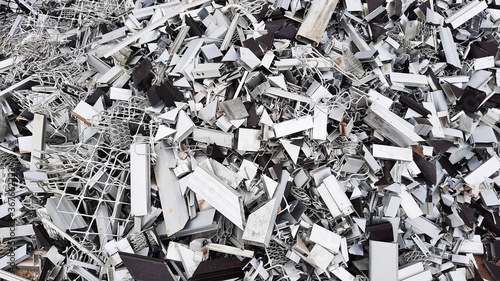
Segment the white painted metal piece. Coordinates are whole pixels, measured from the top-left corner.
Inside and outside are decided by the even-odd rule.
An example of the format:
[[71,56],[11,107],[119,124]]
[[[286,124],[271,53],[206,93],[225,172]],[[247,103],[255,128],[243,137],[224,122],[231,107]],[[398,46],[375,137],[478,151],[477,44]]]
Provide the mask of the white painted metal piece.
[[132,90],[128,89],[124,89],[112,87],[110,89],[110,98],[116,100],[128,101],[132,96]]
[[314,223],[310,234],[309,239],[313,242],[320,245],[325,248],[334,253],[338,253],[340,246],[342,237],[339,235]]
[[248,218],[247,224],[242,236],[243,240],[259,246],[269,246],[270,241],[276,218],[278,211],[278,209],[285,191],[286,186],[290,175],[286,170],[282,170],[281,179],[271,200],[263,206],[249,215]]
[[445,53],[447,63],[448,63],[460,69],[462,65],[457,52],[456,44],[454,41],[450,28],[446,27],[440,27],[439,32],[441,39],[442,46]]
[[369,240],[369,275],[370,281],[398,281],[398,243],[392,243]]
[[486,1],[482,1],[476,0],[471,2],[464,6],[459,10],[445,20],[445,23],[449,24],[455,29],[463,24],[482,11],[487,8],[488,8]]
[[426,76],[424,75],[413,74],[403,73],[391,72],[389,75],[392,83],[397,83],[412,87],[422,87],[428,85],[428,81]]
[[242,257],[253,258],[254,256],[254,251],[241,249],[238,248],[225,245],[212,243],[208,243],[206,246],[209,250],[228,254],[242,256]]
[[198,166],[191,175],[188,182],[188,187],[196,193],[197,195],[205,200],[238,227],[244,230],[244,222],[245,220],[242,200],[241,195],[211,172],[202,166]]
[[233,146],[233,142],[234,134],[222,132],[218,130],[206,129],[207,128],[196,127],[193,131],[193,140],[203,142],[210,144],[215,144],[221,146],[230,148]]
[[158,191],[162,207],[165,223],[167,235],[170,236],[183,229],[189,218],[185,199],[181,194],[181,192],[178,179],[169,168],[170,162],[175,159],[172,149],[167,149],[162,142],[155,146],[155,152],[157,155],[157,162],[154,169]]
[[413,159],[413,153],[411,148],[405,148],[390,146],[374,144],[373,147],[373,157],[376,158],[388,160],[393,160],[406,161],[411,162]]
[[314,124],[313,119],[311,115],[305,115],[307,116],[300,117],[296,119],[293,119],[279,123],[274,124],[274,129],[276,137],[281,137],[285,136],[306,130],[310,129],[314,127]]
[[151,210],[151,199],[150,176],[150,156],[149,158],[150,148],[148,143],[133,143],[130,147],[130,166],[131,173],[130,177],[131,181],[131,212],[134,216],[141,217],[147,215]]
[[322,184],[318,188],[318,192],[327,206],[329,210],[333,217],[336,217],[342,215],[348,215],[354,212],[354,209],[349,199],[345,193],[340,186],[335,176],[331,175],[324,179]]
[[484,180],[492,175],[499,170],[500,170],[500,162],[497,157],[494,156],[485,162],[478,168],[466,176],[464,179],[465,182],[470,185],[477,185],[483,182]]
[[259,138],[262,131],[254,129],[241,128],[239,129],[238,130],[238,141],[237,150],[244,151],[255,151],[255,152],[260,150],[261,142]]

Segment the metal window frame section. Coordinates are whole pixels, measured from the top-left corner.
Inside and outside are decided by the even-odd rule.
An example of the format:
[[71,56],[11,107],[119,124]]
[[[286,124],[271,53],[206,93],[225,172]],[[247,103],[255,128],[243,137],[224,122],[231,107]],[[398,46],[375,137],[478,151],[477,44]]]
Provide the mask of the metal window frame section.
[[109,84],[116,80],[124,71],[122,67],[118,66],[114,66],[101,76],[97,81],[97,83]]
[[447,18],[446,17],[445,23],[449,24],[455,29],[463,24],[479,13],[489,7],[488,6],[486,2],[487,1],[483,1],[475,0],[462,7],[462,8]]
[[[4,227],[0,228],[0,239],[5,239],[10,238],[27,236],[34,235],[35,233],[32,227],[32,225],[23,225],[19,226],[16,226],[16,228],[14,232],[15,236],[10,235],[13,234],[13,233],[11,233],[10,227]],[[7,205],[9,203],[7,203],[3,205]]]
[[406,221],[409,224],[413,227],[419,230],[423,234],[427,235],[433,239],[438,239],[441,232],[441,229],[427,219],[421,216],[420,216],[413,218],[409,218],[411,219]]
[[433,279],[432,273],[431,270],[426,270],[424,271],[419,273],[415,275],[405,279],[402,279],[402,281],[432,281]]
[[186,25],[186,26],[181,27],[181,28],[174,42],[168,51],[169,54],[172,55],[176,54],[184,42],[185,39],[191,27]]
[[372,171],[375,173],[379,172],[381,169],[380,165],[379,164],[375,159],[371,153],[365,145],[362,145],[363,157],[365,161]]
[[224,64],[220,63],[205,63],[201,64],[198,64],[192,71],[192,73],[195,79],[214,78],[219,77],[222,75]]
[[198,165],[192,174],[191,174],[187,184],[190,189],[196,193],[199,198],[203,198],[205,200],[224,216],[232,222],[239,228],[243,230],[245,221],[242,196],[214,174],[204,167]]
[[[12,267],[12,263],[17,264],[30,256],[28,252],[27,244],[25,244],[12,251],[14,252],[12,256],[12,254],[8,255],[6,255],[0,259],[0,270],[8,269]],[[14,260],[10,259],[14,257]]]
[[10,93],[15,90],[21,87],[27,83],[33,80],[33,76],[30,76],[20,81],[5,89],[1,91],[0,92],[0,98],[8,98],[12,95]]
[[239,14],[237,13],[236,13],[233,18],[224,38],[220,47],[220,50],[223,51],[227,50],[232,39],[238,23],[239,18]]

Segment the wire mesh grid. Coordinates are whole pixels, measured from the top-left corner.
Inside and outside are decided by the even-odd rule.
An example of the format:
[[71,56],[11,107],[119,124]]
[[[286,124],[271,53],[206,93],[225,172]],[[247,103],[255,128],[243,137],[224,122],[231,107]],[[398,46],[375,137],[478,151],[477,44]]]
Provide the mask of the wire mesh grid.
[[[81,136],[79,142],[75,144],[71,142],[48,146],[43,153],[43,157],[37,164],[40,172],[47,174],[47,179],[40,180],[32,179],[36,184],[44,190],[55,194],[60,198],[56,207],[57,211],[70,218],[67,222],[72,238],[76,240],[91,253],[103,260],[107,258],[103,254],[102,247],[108,240],[122,238],[126,230],[132,228],[133,222],[130,212],[131,199],[129,190],[130,182],[130,164],[129,149],[131,144],[140,138],[141,132],[148,132],[153,135],[157,130],[159,120],[152,120],[146,112],[147,103],[145,97],[134,97],[127,101],[118,101],[91,120],[90,125],[79,122],[84,127],[80,132]],[[32,105],[23,100],[24,106],[33,108],[35,112],[45,113],[52,106],[58,108],[61,96],[54,99],[47,99],[40,103]],[[36,211],[39,218],[51,219],[47,211],[42,208]],[[50,236],[56,239],[60,238],[56,231],[49,226],[44,225]],[[83,218],[87,226],[74,229],[78,225],[78,218]],[[72,209],[66,208],[62,202],[70,202],[76,208]],[[27,207],[37,207],[36,202],[24,202]],[[84,141],[86,134],[91,136]],[[22,187],[27,187],[26,184],[18,184]],[[52,118],[53,111],[47,115]],[[151,153],[152,163],[155,156]],[[74,121],[68,123],[74,122],[75,117],[69,117]],[[72,98],[69,102],[74,104]]]

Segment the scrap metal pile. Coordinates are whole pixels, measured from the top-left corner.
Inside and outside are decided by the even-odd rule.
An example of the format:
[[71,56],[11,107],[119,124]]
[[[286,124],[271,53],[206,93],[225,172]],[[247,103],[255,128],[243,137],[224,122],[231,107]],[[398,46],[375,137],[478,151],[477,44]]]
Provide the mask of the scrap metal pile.
[[500,119],[500,61],[499,46],[500,0],[463,0],[196,0],[192,1],[114,0],[0,0],[0,236],[0,279],[27,280],[10,272],[17,268],[36,271],[33,280],[184,280],[326,280],[417,281],[500,280],[500,199],[499,123]]

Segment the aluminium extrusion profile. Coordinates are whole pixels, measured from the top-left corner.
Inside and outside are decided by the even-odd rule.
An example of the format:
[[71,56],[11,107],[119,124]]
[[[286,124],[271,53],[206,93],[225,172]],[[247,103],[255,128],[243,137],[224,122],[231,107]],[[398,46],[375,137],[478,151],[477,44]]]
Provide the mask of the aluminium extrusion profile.
[[323,247],[333,253],[338,253],[340,248],[342,237],[339,235],[327,229],[322,227],[317,224],[313,224],[311,232],[308,238],[313,242]]
[[309,10],[299,28],[296,35],[296,39],[308,43],[312,43],[316,47],[319,43],[322,37],[338,3],[338,0],[317,0],[313,1]]
[[94,216],[98,234],[100,239],[100,244],[103,245],[113,238],[112,227],[110,220],[109,213],[107,205],[103,202],[104,203],[99,204],[95,212],[95,216]]
[[415,133],[412,125],[400,117],[389,110],[375,103],[369,109],[366,116],[363,121],[383,136],[392,142],[402,147],[409,147],[425,140]]
[[16,264],[26,259],[30,256],[28,251],[27,244],[25,244],[10,252],[12,254],[8,254],[0,258],[0,270],[8,269],[12,267],[13,263]]
[[227,50],[232,39],[238,23],[239,17],[239,13],[236,13],[233,18],[224,38],[220,47],[220,50],[223,51]]
[[193,140],[210,144],[217,144],[215,145],[231,148],[233,145],[234,134],[222,132],[218,130],[208,129],[200,127],[196,127],[193,131]]
[[0,270],[0,278],[5,280],[8,281],[31,281],[27,279],[15,274],[9,272],[4,270]]
[[192,73],[195,79],[216,78],[221,76],[224,69],[224,64],[220,63],[205,63],[201,64],[198,64],[192,71]]
[[428,84],[427,76],[423,75],[393,72],[389,74],[391,82],[394,84],[394,83],[398,83],[402,84],[406,86],[415,87],[420,87],[427,86]]
[[390,146],[374,144],[372,148],[373,150],[373,157],[376,158],[388,160],[405,161],[411,162],[413,159],[412,149],[410,148],[406,148]]
[[428,110],[431,114],[428,117],[429,122],[433,125],[431,130],[432,134],[432,138],[437,138],[441,139],[446,137],[445,136],[441,122],[437,114],[435,105],[431,102],[422,102],[423,107]]
[[314,124],[314,126],[312,130],[312,139],[317,140],[326,140],[328,134],[327,130],[328,120],[328,111],[326,107],[320,106],[316,106],[314,112],[313,120]]
[[130,146],[130,172],[131,170],[130,179],[131,183],[130,187],[131,191],[131,213],[136,217],[142,217],[148,215],[151,211],[151,187],[150,178],[150,147],[148,143],[132,143]]
[[422,272],[421,272],[410,277],[402,280],[403,281],[431,281],[433,280],[433,276],[432,275],[431,270],[426,270]]
[[448,17],[445,21],[445,23],[449,24],[455,29],[463,24],[472,18],[479,13],[488,8],[488,5],[486,1],[482,1],[476,0],[469,3],[463,7],[455,13]]
[[111,87],[110,90],[110,96],[109,94],[110,99],[118,100],[127,101],[132,97],[132,90],[128,89],[126,89]]
[[205,200],[223,215],[236,225],[239,229],[244,229],[245,218],[244,216],[243,201],[241,195],[218,177],[203,166],[197,166],[193,173],[190,176],[188,182],[188,187],[196,193],[199,197]]
[[290,175],[287,170],[282,170],[279,184],[278,185],[271,200],[248,216],[246,227],[243,233],[242,239],[252,244],[259,246],[270,246],[272,231],[274,227],[279,207],[289,180]]
[[307,103],[309,104],[313,102],[311,98],[304,95],[297,94],[295,93],[291,93],[287,91],[274,87],[270,87],[265,90],[265,94],[278,97],[290,99],[298,101]]
[[341,215],[348,215],[354,212],[354,209],[349,199],[345,193],[340,186],[335,176],[331,175],[324,179],[322,184],[317,188],[318,192],[322,198],[333,217],[337,217]]
[[254,251],[242,249],[225,245],[213,243],[208,243],[206,246],[208,250],[224,253],[233,255],[237,255],[242,257],[253,258],[254,256]]
[[375,159],[371,153],[365,145],[362,145],[362,150],[363,154],[362,155],[365,161],[371,170],[375,173],[379,172],[381,169],[380,165],[379,164]]
[[279,123],[274,124],[273,129],[274,127],[275,136],[278,138],[285,136],[303,131],[310,129],[314,127],[313,117],[311,115],[308,115],[294,119],[289,120]]
[[173,43],[168,51],[169,54],[172,55],[177,53],[185,39],[190,29],[190,27],[186,25],[187,26],[182,26],[178,34]]
[[33,125],[32,136],[32,150],[30,164],[30,170],[37,170],[36,163],[41,159],[43,159],[43,151],[45,148],[45,138],[46,124],[47,120],[46,116],[39,114],[35,114],[32,124]]
[[173,171],[169,170],[169,164],[174,159],[174,151],[170,148],[166,148],[163,143],[160,143],[155,146],[155,152],[157,155],[157,163],[154,168],[155,176],[159,195],[162,207],[166,230],[167,235],[170,236],[183,229],[189,218],[186,201],[184,197],[182,196],[178,180]]
[[498,159],[498,157],[494,156],[485,162],[479,167],[472,172],[467,175],[464,179],[465,182],[470,185],[478,185],[483,182],[492,175],[499,170],[500,170],[500,162]]
[[172,9],[171,11],[167,12],[167,14],[157,21],[149,25],[143,29],[137,32],[131,36],[124,39],[119,43],[105,53],[104,52],[104,57],[107,58],[111,56],[115,53],[144,36],[163,25],[166,21],[172,18],[177,16],[184,11],[188,10],[187,9],[201,5],[210,1],[206,0],[197,0],[193,2],[182,6],[176,9]]
[[458,68],[461,68],[462,66],[461,62],[458,55],[456,44],[453,39],[452,33],[449,27],[440,27],[439,32],[443,49],[444,50],[447,63],[448,63]]
[[202,39],[198,39],[191,41],[185,45],[189,48],[185,51],[181,58],[177,63],[172,71],[174,73],[179,73],[186,69],[190,63],[191,63],[202,46],[204,42]]
[[407,215],[409,219],[415,219],[420,217],[423,213],[420,207],[417,203],[413,197],[411,193],[408,192],[406,186],[401,185],[400,194],[401,200],[400,204],[403,209]]

